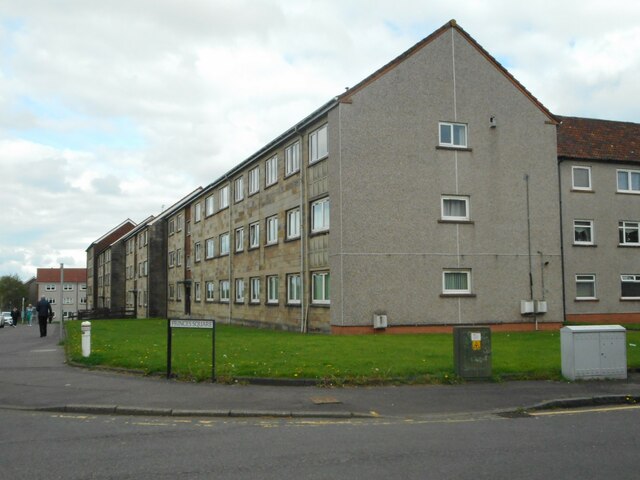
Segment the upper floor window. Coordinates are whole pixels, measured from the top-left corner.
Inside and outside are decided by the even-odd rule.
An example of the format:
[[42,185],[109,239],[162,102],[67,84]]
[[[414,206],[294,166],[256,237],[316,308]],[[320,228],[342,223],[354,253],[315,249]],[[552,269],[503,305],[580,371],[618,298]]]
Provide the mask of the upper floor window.
[[636,193],[640,193],[640,171],[628,170],[617,170],[617,188],[619,192]]
[[574,244],[581,245],[593,245],[594,241],[593,236],[593,220],[574,220]]
[[47,284],[45,287],[45,291],[55,291],[56,289],[56,285],[54,284]]
[[244,227],[240,227],[235,230],[235,252],[239,252],[243,251],[244,247]]
[[311,208],[311,231],[316,232],[328,230],[330,225],[330,205],[329,198],[324,198],[324,199],[313,202]]
[[265,186],[267,187],[276,183],[278,178],[278,157],[274,156],[266,161],[265,166]]
[[239,202],[239,201],[243,200],[244,196],[243,176],[236,178],[234,182],[234,198],[235,202]]
[[215,210],[215,205],[214,196],[212,195],[208,197],[207,197],[205,201],[205,216],[209,216],[213,214]]
[[176,218],[176,231],[180,231],[183,229],[184,223],[184,219],[183,214],[179,214]]
[[229,204],[229,185],[225,185],[227,186],[222,187],[219,192],[219,197],[220,209],[228,208]]
[[313,132],[309,134],[309,162],[310,164],[325,158],[328,154],[327,129],[327,125],[324,126]]
[[194,261],[197,262],[201,261],[201,244],[200,242],[196,242],[194,246]]
[[299,154],[300,146],[299,142],[297,142],[285,148],[285,175],[290,175],[294,173],[299,171],[300,167],[300,161]]
[[224,233],[220,235],[220,255],[228,255],[229,253],[229,233]]
[[249,171],[248,176],[248,191],[249,195],[256,194],[259,190],[259,166]]
[[194,220],[195,222],[199,222],[201,220],[201,216],[202,212],[201,210],[202,206],[201,203],[197,203],[194,208]]
[[278,241],[278,219],[277,215],[275,215],[266,219],[266,245],[276,244]]
[[66,291],[73,291],[74,289],[74,285],[69,283],[64,283],[63,286],[63,290]]
[[295,208],[287,212],[287,218],[286,233],[287,239],[291,239],[300,237],[300,223],[301,225],[300,216],[300,208]]
[[461,196],[443,196],[441,206],[441,216],[442,220],[466,221],[469,220],[469,198]]
[[623,221],[619,221],[619,244],[624,245],[640,245],[640,239],[639,235],[640,227],[640,222]]
[[260,231],[260,223],[256,222],[249,225],[249,248],[255,248],[259,247]]
[[467,125],[458,123],[440,122],[439,125],[439,146],[451,147],[466,148],[467,146]]
[[583,166],[572,166],[572,188],[575,190],[592,190],[591,177],[591,168]]
[[[168,234],[171,235],[175,233],[175,221],[176,220],[172,219],[168,222]],[[131,242],[129,242],[128,247],[131,247]],[[129,248],[129,252],[130,251],[133,249]]]

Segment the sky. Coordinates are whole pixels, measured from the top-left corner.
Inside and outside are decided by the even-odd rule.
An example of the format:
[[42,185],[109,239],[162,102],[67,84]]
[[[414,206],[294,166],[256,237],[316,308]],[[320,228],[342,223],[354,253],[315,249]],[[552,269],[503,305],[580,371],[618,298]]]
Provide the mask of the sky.
[[198,187],[208,185],[329,100],[354,85],[453,18],[554,114],[640,122],[640,2],[625,0],[542,0],[531,2],[503,0],[155,0],[0,0],[0,275],[17,275],[26,282],[41,267],[86,267],[86,247],[126,219],[138,222],[158,214]]

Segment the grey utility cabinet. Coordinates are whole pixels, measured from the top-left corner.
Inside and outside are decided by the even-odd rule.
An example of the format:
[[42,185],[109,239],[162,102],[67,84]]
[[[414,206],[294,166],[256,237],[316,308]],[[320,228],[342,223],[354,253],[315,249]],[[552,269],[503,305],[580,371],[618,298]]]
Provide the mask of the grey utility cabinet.
[[607,325],[603,326],[595,325],[593,326],[569,326],[561,328],[561,343],[562,373],[564,377],[570,380],[591,379],[627,379],[626,329],[619,325]]
[[461,377],[467,379],[481,379],[491,377],[492,373],[491,334],[490,328],[486,327],[453,327],[454,351],[454,369],[456,374]]

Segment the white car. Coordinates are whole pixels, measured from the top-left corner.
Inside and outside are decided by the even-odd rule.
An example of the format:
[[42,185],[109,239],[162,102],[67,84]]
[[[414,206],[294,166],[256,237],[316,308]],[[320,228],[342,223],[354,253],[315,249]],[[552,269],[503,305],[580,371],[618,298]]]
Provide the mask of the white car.
[[12,324],[12,320],[11,313],[9,312],[2,312],[0,318],[0,328],[4,328],[5,324],[11,326]]

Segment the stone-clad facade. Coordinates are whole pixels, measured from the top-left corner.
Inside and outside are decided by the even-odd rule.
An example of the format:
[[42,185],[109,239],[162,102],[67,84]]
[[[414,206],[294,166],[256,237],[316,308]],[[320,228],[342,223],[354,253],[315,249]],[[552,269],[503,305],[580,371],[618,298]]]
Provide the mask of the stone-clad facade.
[[[391,62],[306,117],[229,172],[183,200],[136,231],[134,236],[148,235],[147,259],[158,265],[129,290],[144,291],[149,303],[166,304],[166,310],[147,308],[145,297],[139,316],[214,318],[218,321],[280,329],[342,333],[448,331],[455,325],[484,324],[496,329],[558,328],[569,315],[591,312],[588,302],[572,304],[566,300],[578,274],[584,273],[566,253],[576,245],[566,243],[577,227],[568,217],[580,208],[566,180],[573,158],[567,145],[557,148],[563,117],[556,117],[453,20]],[[602,300],[600,313],[625,312],[628,319],[638,318],[640,298],[629,297],[640,277],[636,250],[620,248],[614,256],[630,268],[612,275],[624,275],[625,307]],[[632,201],[620,200],[614,204],[632,239],[635,219]],[[578,157],[596,172],[598,159]],[[608,197],[591,195],[604,212]],[[128,269],[143,262],[142,256],[126,261]]]

